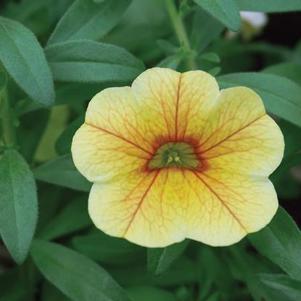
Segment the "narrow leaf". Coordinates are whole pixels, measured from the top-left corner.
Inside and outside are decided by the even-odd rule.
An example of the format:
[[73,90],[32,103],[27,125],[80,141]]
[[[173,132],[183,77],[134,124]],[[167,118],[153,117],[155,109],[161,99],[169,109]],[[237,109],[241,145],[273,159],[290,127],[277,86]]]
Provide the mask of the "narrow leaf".
[[33,243],[31,254],[34,261],[38,268],[45,277],[50,282],[59,289],[72,300],[77,301],[105,300],[108,301],[129,301],[129,299],[123,290],[111,277],[107,272],[94,262],[78,253],[58,244],[38,240]]
[[191,34],[191,38],[193,49],[196,49],[201,52],[215,39],[221,34],[224,28],[223,24],[199,7],[196,12],[193,18],[193,21]]
[[54,101],[54,90],[52,76],[43,51],[37,40],[31,31],[30,31],[21,24],[15,21],[6,18],[0,17],[0,38],[1,42],[0,53],[0,59],[9,74],[16,82],[32,99],[41,104],[46,105],[51,105]]
[[65,155],[52,160],[38,167],[34,170],[34,174],[36,179],[52,184],[61,186],[77,190],[84,191],[90,191],[91,185],[76,169],[74,165],[70,155]]
[[103,263],[112,265],[116,265],[132,263],[137,263],[138,259],[145,256],[144,249],[127,241],[123,239],[112,237],[105,234],[98,230],[97,231],[93,231],[87,235],[77,236],[72,239],[72,245],[76,250],[85,255],[96,261]]
[[267,73],[274,74],[289,78],[290,79],[301,85],[301,64],[291,63],[282,63],[274,65],[268,67],[264,69],[264,72]]
[[286,212],[286,211],[280,207],[275,217],[267,227],[257,233],[249,235],[249,239],[253,245],[258,251],[280,267],[293,278],[301,281],[301,258],[300,254],[301,246],[301,233],[297,226],[290,216]]
[[72,141],[74,135],[76,131],[84,121],[84,117],[82,116],[80,116],[68,125],[68,126],[59,137],[56,142],[56,146],[55,144],[56,149],[59,154],[65,154],[70,153]]
[[7,150],[0,160],[0,189],[1,193],[0,198],[0,231],[2,238],[10,253],[16,262],[20,264],[25,260],[33,237],[36,225],[38,212],[37,205],[37,196],[35,182],[32,174],[27,164],[20,154],[14,150]]
[[169,291],[158,288],[151,286],[135,286],[127,289],[127,290],[132,301],[175,301],[176,297],[171,293]]
[[262,98],[268,111],[278,116],[299,126],[301,126],[301,87],[294,82],[284,77],[276,75],[260,73],[247,72],[243,73],[237,73],[229,74],[218,77],[219,84],[224,88],[241,85],[254,89]]
[[117,1],[111,0],[96,1],[90,0],[76,0],[67,11],[60,21],[58,23],[53,33],[49,39],[48,44],[52,44],[62,42],[69,40],[89,39],[94,40],[98,40],[111,30],[120,20],[122,15],[130,3],[130,0],[121,0]]
[[234,31],[238,31],[240,27],[240,22],[241,24],[239,10],[235,0],[193,0],[199,5],[206,11],[230,29]]
[[148,270],[157,275],[162,273],[166,271],[172,264],[172,263],[182,255],[188,245],[189,241],[190,240],[185,240],[185,241],[178,243],[172,245],[164,248],[150,249],[148,249],[147,256],[147,260]]
[[301,1],[299,0],[263,0],[265,1],[259,0],[237,0],[237,3],[241,11],[242,10],[251,11],[272,12],[281,12],[300,11],[301,9]]
[[82,198],[75,200],[71,201],[63,210],[50,221],[40,233],[39,237],[46,240],[51,240],[73,232],[79,230],[83,229],[87,227],[92,224],[88,214],[87,204],[87,200]]
[[292,301],[301,300],[301,282],[294,280],[290,279],[288,276],[279,274],[259,274],[258,276],[263,286],[263,289],[265,293],[267,300],[276,301]]
[[48,59],[55,79],[59,81],[95,83],[110,82],[127,82],[132,80],[144,70],[143,63],[124,49],[117,46],[86,40],[80,40],[78,41],[73,41],[57,44],[47,48],[46,53]]

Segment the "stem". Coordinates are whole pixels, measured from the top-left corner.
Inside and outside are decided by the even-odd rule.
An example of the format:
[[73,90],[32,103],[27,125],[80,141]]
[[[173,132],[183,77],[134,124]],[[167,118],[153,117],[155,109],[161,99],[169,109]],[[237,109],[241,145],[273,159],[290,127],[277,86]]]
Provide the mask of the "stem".
[[9,101],[7,93],[6,88],[3,88],[1,95],[0,93],[1,114],[2,139],[4,144],[6,148],[11,148],[16,146],[16,138],[15,127],[14,127],[12,111],[10,107]]
[[188,58],[187,59],[187,65],[189,69],[196,69],[196,64],[194,58],[192,57],[192,53],[193,51],[191,47],[183,21],[178,12],[176,6],[174,2],[174,0],[165,0],[167,11],[179,42],[189,54]]

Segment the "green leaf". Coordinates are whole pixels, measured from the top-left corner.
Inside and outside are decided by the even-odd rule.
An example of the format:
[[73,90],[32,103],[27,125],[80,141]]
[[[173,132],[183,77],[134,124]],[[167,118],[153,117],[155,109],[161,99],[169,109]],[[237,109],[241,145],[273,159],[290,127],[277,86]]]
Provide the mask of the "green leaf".
[[20,264],[25,260],[33,237],[36,225],[38,212],[36,186],[33,176],[27,164],[20,154],[14,150],[7,150],[1,158],[0,161],[0,189],[1,193],[0,198],[0,231],[2,238],[10,253],[16,262]]
[[70,153],[72,141],[74,135],[76,131],[81,125],[84,121],[84,117],[82,116],[81,116],[80,117],[76,119],[68,125],[68,126],[59,137],[56,142],[56,149],[59,154],[65,154]]
[[177,54],[169,56],[162,60],[156,65],[159,67],[170,68],[176,70],[178,69],[182,61],[183,61],[184,57],[181,53],[177,53]]
[[88,213],[87,204],[87,200],[80,198],[72,201],[51,220],[40,233],[39,237],[45,240],[51,240],[62,236],[85,228],[91,225],[92,223],[89,217]]
[[132,80],[144,70],[144,64],[124,49],[117,46],[86,40],[79,40],[77,41],[71,41],[53,45],[47,48],[46,53],[48,59],[55,79],[59,81],[95,83],[110,82],[127,82]]
[[72,239],[72,245],[76,250],[85,255],[96,261],[107,264],[114,265],[126,264],[133,263],[137,263],[137,260],[141,258],[144,254],[144,249],[133,244],[129,242],[124,239],[112,237],[105,234],[98,230],[93,231],[87,235],[77,236]]
[[208,301],[218,301],[222,299],[220,298],[222,298],[220,293],[218,292],[216,292],[212,294],[205,300]]
[[243,73],[236,73],[219,76],[218,80],[222,88],[237,86],[239,85],[246,86],[253,89],[261,96],[268,111],[278,116],[299,126],[301,126],[301,87],[287,78],[276,75],[260,73],[247,72]]
[[130,0],[121,0],[117,1],[111,0],[96,1],[90,0],[77,0],[70,7],[62,18],[58,23],[54,31],[49,39],[48,44],[53,44],[73,40],[85,39],[98,40],[111,30],[120,20],[122,15],[130,3]]
[[236,0],[240,10],[252,11],[271,12],[281,12],[300,11],[301,9],[301,1],[299,0],[263,0]]
[[294,81],[300,85],[301,85],[301,66],[300,64],[292,63],[282,63],[274,65],[273,65],[266,68],[264,70],[265,73],[269,73],[278,75],[286,77]]
[[[45,281],[42,287],[41,297],[41,301],[69,301],[71,300],[67,297],[59,290],[54,286],[52,285],[47,281]],[[1,301],[1,298],[0,300]]]
[[280,267],[294,279],[301,280],[301,258],[300,254],[301,246],[301,233],[297,226],[290,216],[286,212],[283,208],[279,208],[277,214],[269,225],[259,232],[254,234],[249,235],[249,239],[254,247],[263,255],[265,256]]
[[0,47],[0,59],[9,74],[16,82],[32,99],[41,104],[46,105],[51,105],[54,101],[54,90],[52,76],[43,51],[34,35],[26,28],[21,24],[15,21],[1,17],[0,18],[0,36],[1,44],[6,46],[4,47]]
[[218,20],[214,18],[202,9],[201,8],[197,8],[196,12],[193,18],[193,22],[192,26],[191,37],[192,48],[198,51],[198,52],[202,52],[209,44],[221,34],[224,28],[223,24],[218,21]]
[[149,271],[157,275],[162,273],[168,269],[176,259],[178,259],[183,253],[188,245],[189,241],[190,240],[185,240],[185,241],[178,243],[172,245],[164,248],[158,248],[148,249],[147,254],[147,266]]
[[140,266],[136,264],[126,268],[125,267],[119,268],[111,268],[110,271],[114,277],[120,283],[125,286],[148,285],[153,285],[163,287],[177,286],[189,284],[193,283],[198,281],[199,277],[196,267],[195,262],[183,256],[172,265],[170,269],[160,275],[155,275],[151,273],[147,273],[144,265]]
[[175,301],[175,296],[171,293],[166,290],[150,286],[135,286],[127,289],[127,291],[132,301]]
[[31,254],[36,265],[43,275],[49,281],[59,289],[72,300],[77,301],[105,300],[110,301],[129,301],[129,299],[123,290],[112,278],[106,271],[94,262],[78,253],[58,244],[38,240],[33,243]]
[[301,300],[301,282],[294,280],[290,279],[288,276],[280,274],[258,274],[259,279],[262,284],[267,300],[276,301],[294,301]]
[[76,169],[73,163],[72,159],[70,155],[65,155],[60,157],[59,157],[48,162],[38,167],[34,171],[34,175],[36,179],[52,184],[61,186],[81,191],[90,191],[91,185]]
[[[32,296],[29,287],[28,279],[26,279],[25,273],[22,273],[22,266],[17,268],[11,268],[0,274],[0,301],[23,301],[32,300]],[[4,263],[4,259],[2,262]]]
[[199,5],[206,11],[230,29],[234,31],[238,31],[240,27],[241,23],[239,11],[238,7],[235,1],[236,0],[194,0],[194,2],[195,2]]
[[201,285],[202,289],[200,292],[200,300],[205,300],[205,297],[209,295],[211,291],[219,291],[225,294],[233,294],[234,281],[233,278],[229,277],[230,271],[229,266],[225,264],[224,260],[221,256],[221,254],[218,249],[206,246],[202,246],[198,248],[196,264],[199,273],[198,282]]

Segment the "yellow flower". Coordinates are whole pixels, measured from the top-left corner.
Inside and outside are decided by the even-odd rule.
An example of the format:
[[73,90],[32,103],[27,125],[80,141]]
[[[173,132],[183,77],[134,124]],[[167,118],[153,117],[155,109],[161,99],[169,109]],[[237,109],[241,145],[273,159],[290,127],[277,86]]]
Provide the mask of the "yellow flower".
[[261,98],[251,89],[244,87],[231,88],[220,91],[216,80],[206,72],[196,71],[181,73],[169,69],[153,68],[142,73],[133,83],[131,87],[108,88],[96,95],[89,104],[86,115],[85,122],[75,134],[72,146],[72,152],[75,165],[86,178],[94,183],[89,196],[89,213],[96,226],[109,235],[125,238],[137,244],[149,247],[162,247],[189,238],[214,246],[230,245],[240,240],[248,233],[257,231],[269,223],[278,208],[277,195],[268,177],[281,161],[284,147],[283,137],[276,123],[266,114]]

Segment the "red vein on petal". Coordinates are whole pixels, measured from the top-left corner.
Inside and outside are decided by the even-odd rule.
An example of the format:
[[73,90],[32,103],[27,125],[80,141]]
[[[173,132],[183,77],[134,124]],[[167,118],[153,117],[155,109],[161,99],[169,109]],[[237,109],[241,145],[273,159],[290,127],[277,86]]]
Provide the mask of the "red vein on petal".
[[131,189],[124,199],[121,201],[125,202],[128,201],[137,188],[148,178],[149,174],[147,174],[136,184],[138,185],[135,185],[133,189]]
[[107,130],[94,125],[90,124],[86,122],[84,123],[89,126],[104,132],[115,137],[120,139],[130,144],[147,153],[152,156],[154,155],[149,151],[143,148],[137,144],[125,138],[124,137],[112,132]]
[[239,219],[234,213],[231,209],[222,198],[218,195],[216,191],[212,189],[212,188],[200,175],[195,172],[193,172],[198,179],[209,189],[211,193],[215,195],[216,197],[221,203],[228,211],[230,214],[240,226],[247,234],[248,232],[246,228]]
[[160,172],[160,170],[158,170],[154,176],[151,182],[143,194],[138,204],[136,209],[133,214],[131,219],[130,219],[129,223],[124,232],[123,236],[124,238],[130,228],[134,220],[142,205],[147,195],[151,189]]
[[[206,149],[202,151],[197,153],[198,154],[203,154],[214,148],[240,132],[253,124],[265,116],[266,114],[263,115],[255,119],[249,123],[242,127],[237,130],[220,141],[207,149]],[[197,147],[199,148],[205,144],[209,139],[213,137],[213,134],[212,134],[201,144]],[[214,132],[215,133],[217,130],[214,131]]]
[[175,140],[177,140],[178,134],[178,119],[179,107],[180,93],[182,77],[182,72],[179,76],[179,78],[177,90],[176,100],[175,123]]
[[209,179],[210,179],[216,182],[227,189],[232,193],[238,197],[242,200],[246,202],[247,202],[245,198],[244,198],[238,193],[232,189],[227,185],[215,178],[205,173],[202,173],[202,175]]

